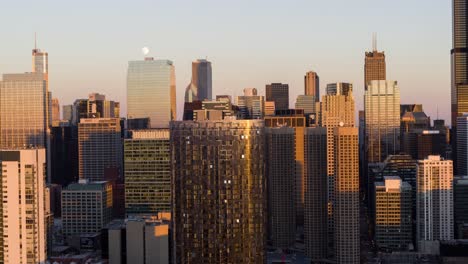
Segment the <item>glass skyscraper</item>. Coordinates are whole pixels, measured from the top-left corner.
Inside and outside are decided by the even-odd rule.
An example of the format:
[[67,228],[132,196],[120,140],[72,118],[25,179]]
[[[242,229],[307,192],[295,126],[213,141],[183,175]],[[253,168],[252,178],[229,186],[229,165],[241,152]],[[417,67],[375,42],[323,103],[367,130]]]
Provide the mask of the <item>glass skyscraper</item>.
[[452,89],[451,93],[452,115],[452,126],[457,127],[456,119],[459,115],[465,112],[468,112],[468,25],[468,0],[453,0],[453,23],[452,27],[453,31],[453,35],[451,55],[452,71]]
[[198,59],[192,63],[192,76],[191,83],[187,86],[185,96],[185,102],[191,102],[199,100],[199,101],[208,100],[212,100],[212,71],[211,62],[204,59]]
[[150,128],[169,128],[169,121],[176,119],[176,96],[175,73],[175,69],[172,61],[166,60],[155,60],[152,58],[146,58],[142,61],[129,61],[127,80],[127,106],[128,118],[150,118]]

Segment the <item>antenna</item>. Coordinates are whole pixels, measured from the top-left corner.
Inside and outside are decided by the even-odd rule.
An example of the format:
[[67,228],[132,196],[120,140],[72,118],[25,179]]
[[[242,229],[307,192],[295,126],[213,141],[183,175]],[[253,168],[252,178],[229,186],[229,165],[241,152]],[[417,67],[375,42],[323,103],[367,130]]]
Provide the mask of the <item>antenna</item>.
[[35,31],[34,36],[34,48],[36,51],[37,47],[37,34]]
[[437,107],[437,121],[439,118],[439,113],[438,104]]
[[373,34],[372,44],[373,46],[373,51],[376,52],[377,50],[377,34],[375,31]]

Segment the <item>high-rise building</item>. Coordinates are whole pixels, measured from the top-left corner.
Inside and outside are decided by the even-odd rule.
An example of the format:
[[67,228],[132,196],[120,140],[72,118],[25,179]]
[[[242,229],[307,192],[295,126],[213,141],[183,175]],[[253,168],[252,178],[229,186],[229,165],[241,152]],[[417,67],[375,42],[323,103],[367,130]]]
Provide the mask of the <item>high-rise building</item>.
[[264,105],[265,103],[264,96],[257,95],[257,88],[245,88],[243,96],[237,96],[236,103],[239,108],[239,114],[241,119],[262,119],[264,115],[264,110],[265,106]]
[[44,79],[48,80],[47,76],[48,72],[48,53],[42,51],[36,47],[32,50],[32,72],[35,73],[45,74],[46,78]]
[[328,241],[332,247],[334,241],[333,236],[334,223],[333,222],[333,205],[332,201],[334,194],[334,185],[335,169],[334,154],[335,150],[334,141],[334,128],[341,126],[346,127],[355,127],[355,107],[354,98],[352,92],[352,84],[344,83],[327,84],[327,94],[322,97],[322,102],[318,103],[317,113],[319,126],[325,127],[327,130],[327,164],[326,162],[328,181],[328,227],[329,237]]
[[274,83],[266,85],[266,101],[274,101],[275,103],[275,110],[285,110],[289,109],[289,85],[287,84],[277,83]]
[[369,163],[381,162],[389,155],[394,154],[398,154],[400,150],[400,92],[396,81],[370,81],[367,86],[364,97],[365,110],[366,142],[367,159]]
[[458,175],[468,175],[468,114],[463,114],[465,115],[457,117],[457,127],[456,131],[457,135],[456,137],[457,167],[457,171]]
[[1,133],[0,144],[0,148],[16,148],[26,146],[48,147],[48,136],[50,132],[49,125],[49,110],[48,83],[43,73],[25,73],[23,74],[3,74],[3,80],[0,84],[0,135]]
[[360,263],[360,247],[359,222],[359,166],[358,143],[358,128],[350,127],[336,127],[334,130],[334,163],[335,167],[334,174],[334,197],[332,198],[333,208],[334,232],[334,240],[335,258],[337,263]]
[[169,122],[176,119],[176,96],[175,69],[172,61],[166,60],[155,60],[152,58],[146,58],[142,61],[129,61],[127,80],[127,113],[128,118],[142,118],[149,117],[150,121],[150,128],[165,128],[169,127]]
[[411,186],[406,182],[402,181],[400,177],[396,176],[384,176],[384,181],[375,182],[375,238],[378,248],[383,249],[399,251],[404,250],[409,250],[412,243],[412,196]]
[[227,121],[187,121],[171,122],[171,148],[173,176],[173,213],[174,241],[173,263],[262,263],[266,262],[264,249],[266,244],[266,182],[264,174],[264,122],[260,120],[231,120]]
[[79,160],[78,155],[78,145],[77,128],[68,124],[57,126],[53,126],[51,129],[51,142],[50,146],[51,158],[51,182],[62,186],[66,186],[69,184],[78,180],[79,168],[78,164]]
[[370,81],[386,80],[386,67],[385,56],[384,52],[378,52],[374,44],[373,52],[365,52],[364,79],[364,83],[366,90]]
[[124,144],[125,194],[125,210],[127,215],[156,215],[160,212],[171,212],[171,171],[170,154],[169,129],[155,129],[153,130],[137,130],[131,131],[131,138],[125,139]]
[[185,102],[201,101],[206,100],[212,100],[212,71],[211,62],[204,59],[198,59],[192,63],[192,76],[191,83],[187,86],[185,94]]
[[73,105],[64,105],[63,107],[62,105],[62,111],[63,117],[62,119],[64,120],[68,120],[70,124],[73,118]]
[[60,121],[60,107],[59,100],[56,98],[52,98],[52,122],[55,122]]
[[307,256],[311,259],[313,263],[318,262],[327,258],[327,215],[328,191],[327,187],[328,183],[327,178],[327,128],[316,127],[314,128],[306,128],[304,132],[304,169],[305,179],[304,183],[305,187],[304,224],[304,229],[305,251]]
[[266,172],[268,196],[268,220],[269,226],[268,233],[272,246],[279,248],[287,248],[293,246],[295,242],[296,225],[295,182],[295,128],[283,126],[285,127],[279,127],[265,128],[267,153],[266,160]]
[[106,168],[113,167],[122,168],[122,145],[120,119],[115,118],[83,118],[78,125],[78,138],[79,160],[79,179],[87,179],[91,181],[99,181],[104,179],[104,171]]
[[44,263],[47,258],[47,249],[48,224],[50,215],[50,211],[48,192],[45,181],[46,177],[46,151],[42,148],[37,149],[18,149],[0,150],[0,165],[2,169],[0,173],[2,180],[0,183],[2,194],[0,198],[0,231],[1,235],[0,242],[0,263],[6,263],[24,264],[35,263]]
[[103,181],[89,182],[86,180],[80,180],[80,182],[68,185],[62,192],[62,215],[63,233],[66,237],[77,236],[84,234],[92,234],[101,232],[101,229],[111,221],[112,217],[112,186],[109,182]]
[[119,118],[120,107],[120,103],[118,102],[106,100],[105,95],[97,93],[92,93],[88,95],[88,99],[76,99],[72,107],[71,120],[72,124],[76,125],[80,122],[81,118]]
[[276,109],[275,108],[275,102],[273,101],[265,101],[265,116],[274,116],[275,114]]
[[304,114],[309,115],[307,114],[312,114],[316,113],[316,101],[318,100],[315,96],[309,95],[298,95],[296,101],[295,105],[295,109],[302,109],[304,110]]
[[417,174],[417,240],[420,247],[424,244],[425,241],[450,240],[454,238],[453,197],[453,175],[452,160],[442,160],[439,156],[430,156],[426,159],[418,161]]
[[464,176],[455,178],[454,183],[454,215],[455,221],[456,239],[468,239],[468,176]]
[[319,77],[317,73],[312,71],[308,71],[304,77],[304,95],[313,96],[318,103],[320,96],[320,92]]
[[451,104],[452,120],[451,122],[452,126],[457,127],[457,117],[468,111],[468,34],[467,26],[468,20],[468,3],[464,0],[453,0],[452,11],[452,38],[451,61],[451,68],[452,72],[451,75]]
[[304,131],[307,125],[305,117],[302,110],[292,110],[290,111],[286,111],[285,110],[283,114],[282,111],[277,111],[277,116],[267,116],[264,118],[265,122],[265,127],[275,127],[284,126],[293,127],[295,130],[295,165],[296,167],[295,172],[296,192],[295,190],[296,198],[296,222],[300,227],[303,223],[304,213],[304,195],[305,191],[304,178]]

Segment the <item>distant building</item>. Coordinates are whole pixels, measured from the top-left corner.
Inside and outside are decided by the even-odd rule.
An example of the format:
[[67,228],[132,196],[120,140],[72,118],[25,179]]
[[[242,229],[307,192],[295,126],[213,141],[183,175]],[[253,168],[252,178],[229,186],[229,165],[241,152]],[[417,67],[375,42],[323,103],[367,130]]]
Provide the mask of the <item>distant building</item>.
[[206,100],[212,100],[212,73],[211,62],[204,59],[198,59],[192,63],[192,76],[190,84],[187,86],[185,94],[185,102],[201,101]]
[[329,95],[343,95],[347,96],[352,95],[353,88],[353,84],[352,83],[338,82],[336,83],[331,83],[327,84],[326,89],[326,94]]
[[429,241],[450,240],[454,238],[453,199],[453,175],[452,160],[442,160],[439,156],[430,156],[426,159],[418,161],[417,178],[417,239],[420,247],[424,241]]
[[172,165],[174,181],[172,185],[173,189],[173,225],[174,229],[173,244],[174,250],[172,254],[174,263],[265,263],[266,227],[266,181],[264,173],[264,122],[260,120],[228,120],[224,121],[171,121],[171,152],[174,158]]
[[87,179],[91,181],[98,181],[104,179],[104,169],[107,167],[117,167],[122,168],[122,145],[120,119],[115,118],[85,118],[87,119],[82,119],[78,125],[78,138],[79,160],[79,179]]
[[327,222],[328,216],[327,203],[328,205],[328,178],[323,176],[327,175],[327,128],[317,127],[315,128],[306,128],[304,132],[304,174],[305,178],[304,183],[305,194],[304,217],[304,229],[305,251],[306,255],[314,261],[318,262],[327,258],[327,249],[328,245],[327,240],[328,226]]
[[334,240],[335,258],[337,263],[360,263],[360,238],[359,225],[360,221],[359,212],[359,166],[358,143],[358,128],[350,127],[336,127],[334,130],[334,164],[335,168],[334,173],[334,195],[332,199],[333,206],[334,232]]
[[364,97],[366,137],[366,145],[367,159],[369,163],[381,162],[389,155],[394,154],[398,154],[400,150],[400,92],[396,81],[370,81],[367,85]]
[[266,128],[266,146],[267,150],[266,163],[266,175],[268,187],[268,207],[269,239],[274,247],[287,249],[295,244],[296,227],[295,178],[295,132],[294,128],[286,127],[276,127]]
[[69,121],[69,123],[71,123],[73,119],[73,105],[64,105],[63,107],[62,105],[62,110],[63,118],[61,119]]
[[320,86],[319,77],[317,73],[312,71],[308,71],[304,77],[304,95],[309,96],[314,96],[315,99],[318,103],[320,96]]
[[375,182],[375,239],[378,247],[382,249],[388,249],[396,251],[405,251],[411,249],[412,239],[412,194],[411,187],[407,182],[403,182],[399,176],[384,176],[384,181]]
[[378,52],[375,46],[372,52],[365,52],[364,79],[364,83],[367,91],[367,87],[370,81],[386,80],[386,67],[385,56],[384,52]]
[[454,183],[454,215],[455,221],[456,239],[468,239],[468,175],[463,177],[459,177],[455,178]]
[[304,114],[312,114],[316,113],[316,102],[318,99],[311,95],[298,95],[296,100],[295,109],[302,109],[304,110]]
[[458,175],[462,175],[467,176],[468,174],[468,114],[457,117],[456,142],[457,163],[457,171]]
[[275,102],[273,101],[265,101],[265,116],[274,116],[275,114],[276,109],[275,108]]
[[51,105],[52,111],[52,122],[56,122],[61,120],[60,115],[60,107],[59,100],[56,98],[52,98],[52,107]]
[[169,129],[156,129],[152,130],[139,130],[131,131],[131,138],[124,140],[125,196],[125,210],[127,216],[140,215],[156,215],[160,212],[170,212],[171,208],[171,163],[169,133]]
[[266,85],[266,101],[274,101],[275,103],[275,109],[278,110],[285,110],[289,109],[289,85],[287,84],[277,83],[274,83]]
[[127,77],[127,107],[128,109],[127,118],[144,118],[149,117],[150,121],[150,128],[168,128],[170,120],[176,120],[176,92],[175,69],[172,61],[166,60],[155,60],[152,58],[146,58],[142,61],[129,61]]
[[80,182],[71,184],[62,190],[62,215],[63,233],[66,237],[77,236],[84,234],[90,234],[99,233],[103,227],[111,221],[112,217],[112,185],[107,181],[88,182],[85,180],[80,180]]
[[88,95],[88,99],[78,99],[74,101],[73,107],[73,111],[71,115],[71,121],[73,125],[77,125],[82,118],[118,118],[120,111],[120,103],[113,101],[106,100],[105,95],[97,93],[92,93]]
[[242,119],[262,119],[264,115],[265,101],[263,96],[257,95],[257,88],[245,88],[243,96],[237,96],[236,101],[237,106],[238,104],[239,110],[239,117]]
[[193,110],[193,121],[216,120],[222,120],[226,118],[236,118],[236,112],[233,108],[230,98],[221,97],[214,100],[206,100],[201,102],[202,106],[200,110]]
[[70,183],[78,181],[79,170],[78,141],[78,130],[75,126],[67,125],[62,125],[58,126],[55,126],[51,128],[51,179],[52,182],[66,187]]
[[0,221],[0,231],[2,235],[0,241],[0,263],[7,263],[23,264],[34,263],[43,263],[47,260],[49,224],[51,218],[49,194],[45,179],[46,173],[46,151],[42,148],[37,149],[18,149],[0,150],[0,161],[2,181],[0,183],[2,194],[0,198],[1,202],[0,211],[1,216]]

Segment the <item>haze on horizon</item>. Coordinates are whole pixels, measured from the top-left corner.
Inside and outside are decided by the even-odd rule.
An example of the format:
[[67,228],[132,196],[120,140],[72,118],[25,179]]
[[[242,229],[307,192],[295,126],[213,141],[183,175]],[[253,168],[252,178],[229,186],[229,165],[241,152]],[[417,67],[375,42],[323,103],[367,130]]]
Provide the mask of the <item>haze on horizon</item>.
[[140,49],[146,46],[150,48],[149,56],[173,61],[176,69],[178,116],[181,117],[184,91],[191,78],[191,62],[198,58],[208,58],[213,64],[213,95],[219,94],[240,95],[245,87],[256,87],[262,95],[268,82],[281,82],[290,84],[290,108],[294,107],[296,96],[303,93],[303,77],[306,71],[313,70],[319,73],[322,95],[328,82],[353,82],[357,110],[363,109],[363,80],[364,52],[372,49],[372,32],[377,32],[379,50],[385,51],[387,64],[387,79],[398,81],[401,92],[402,103],[423,103],[425,112],[433,119],[442,118],[450,124],[450,65],[451,31],[451,2],[434,0],[394,1],[377,0],[283,1],[235,1],[231,2],[210,0],[190,1],[99,1],[84,0],[71,6],[69,2],[45,0],[39,3],[30,1],[8,1],[2,4],[0,15],[2,41],[0,45],[0,74],[31,71],[31,51],[34,46],[34,32],[38,33],[38,47],[49,53],[50,89],[61,105],[68,104],[93,92],[104,93],[108,99],[122,102],[122,115],[126,115],[126,74],[128,61],[144,59]]

